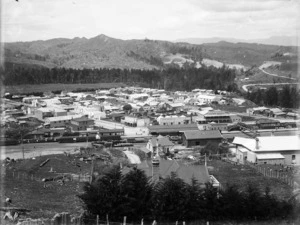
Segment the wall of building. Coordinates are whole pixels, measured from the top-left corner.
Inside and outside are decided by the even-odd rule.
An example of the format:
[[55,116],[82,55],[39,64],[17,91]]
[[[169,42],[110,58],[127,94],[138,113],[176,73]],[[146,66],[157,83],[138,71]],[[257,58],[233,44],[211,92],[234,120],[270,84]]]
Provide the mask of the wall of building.
[[150,119],[148,118],[140,118],[142,119],[137,119],[137,127],[145,127],[150,125]]
[[220,143],[221,141],[221,139],[204,139],[192,140],[188,140],[184,139],[183,142],[186,147],[197,146],[204,146],[209,142],[216,143]]
[[190,123],[190,118],[186,117],[176,116],[172,117],[159,117],[157,120],[160,126],[161,125],[179,125],[186,124]]
[[[284,164],[288,165],[295,164],[300,165],[300,150],[296,151],[285,151],[279,152],[285,157]],[[294,155],[295,156],[295,160],[292,160],[292,156]]]
[[284,164],[284,159],[257,159],[257,164],[274,164],[272,165],[277,164],[277,165],[280,164]]

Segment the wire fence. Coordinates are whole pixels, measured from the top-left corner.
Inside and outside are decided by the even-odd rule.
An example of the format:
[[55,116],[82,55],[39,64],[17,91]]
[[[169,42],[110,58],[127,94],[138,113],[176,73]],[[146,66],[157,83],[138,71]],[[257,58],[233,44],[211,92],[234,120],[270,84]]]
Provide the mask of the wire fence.
[[246,165],[254,169],[259,173],[266,177],[273,178],[277,179],[285,183],[291,187],[294,188],[299,187],[299,185],[294,179],[291,175],[288,174],[281,170],[275,170],[271,168],[264,167],[263,165],[260,165],[248,162],[245,162],[245,166]]
[[[38,182],[42,181],[47,177],[42,177],[38,176],[35,174],[30,174],[25,172],[17,171],[5,171],[5,177],[6,179],[25,180],[38,181]],[[89,182],[90,180],[90,174],[76,174],[62,173],[58,173],[54,175],[53,174],[54,181],[57,180],[65,180],[81,182]]]

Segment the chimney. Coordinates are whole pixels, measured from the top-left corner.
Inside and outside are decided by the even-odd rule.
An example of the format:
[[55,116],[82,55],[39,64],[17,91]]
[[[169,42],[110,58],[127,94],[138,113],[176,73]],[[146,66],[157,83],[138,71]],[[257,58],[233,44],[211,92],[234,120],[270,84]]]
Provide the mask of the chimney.
[[256,144],[255,149],[258,150],[259,150],[259,139],[257,138],[255,138]]

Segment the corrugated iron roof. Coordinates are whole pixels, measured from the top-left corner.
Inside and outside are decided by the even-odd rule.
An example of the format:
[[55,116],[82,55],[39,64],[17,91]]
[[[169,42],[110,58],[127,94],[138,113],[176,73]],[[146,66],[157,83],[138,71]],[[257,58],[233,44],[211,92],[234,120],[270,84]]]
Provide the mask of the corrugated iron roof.
[[219,130],[208,130],[204,131],[197,130],[199,131],[184,131],[184,134],[187,140],[207,139],[219,139],[223,138]]

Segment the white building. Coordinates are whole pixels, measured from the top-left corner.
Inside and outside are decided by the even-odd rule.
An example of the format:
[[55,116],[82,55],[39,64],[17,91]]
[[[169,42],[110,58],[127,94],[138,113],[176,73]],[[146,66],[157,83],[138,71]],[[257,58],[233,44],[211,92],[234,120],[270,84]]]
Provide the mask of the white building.
[[125,123],[123,124],[128,125],[134,127],[145,127],[150,125],[150,119],[146,117],[140,117],[142,118],[127,115],[127,117],[126,115],[122,121],[121,119],[121,123]]
[[174,125],[189,124],[191,119],[189,118],[191,117],[187,117],[183,115],[181,116],[175,116],[177,115],[169,116],[162,116],[162,115],[157,118],[157,123],[158,121],[159,125]]
[[285,164],[289,165],[294,164],[300,165],[300,136],[267,136],[265,137],[257,137],[256,139],[252,138],[235,137],[232,143],[236,145],[236,155],[238,162],[242,163],[246,160],[253,163],[275,164]]

